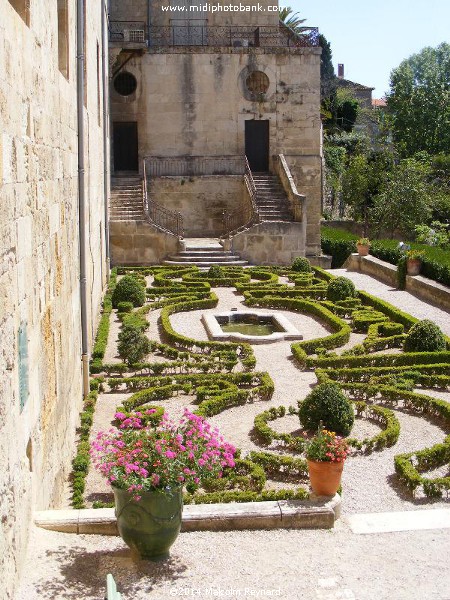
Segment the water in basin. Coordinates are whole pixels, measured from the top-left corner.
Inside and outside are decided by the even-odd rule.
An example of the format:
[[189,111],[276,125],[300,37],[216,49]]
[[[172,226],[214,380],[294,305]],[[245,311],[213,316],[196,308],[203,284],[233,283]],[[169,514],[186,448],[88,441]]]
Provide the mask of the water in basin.
[[227,333],[234,332],[249,336],[267,336],[278,331],[282,331],[273,319],[269,318],[259,318],[252,315],[233,315],[229,317],[219,317],[218,319],[222,330]]

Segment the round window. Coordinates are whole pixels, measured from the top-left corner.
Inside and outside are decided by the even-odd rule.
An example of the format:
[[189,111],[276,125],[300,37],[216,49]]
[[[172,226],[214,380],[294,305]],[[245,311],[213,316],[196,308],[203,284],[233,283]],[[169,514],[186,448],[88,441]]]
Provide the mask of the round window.
[[246,78],[246,87],[251,93],[256,94],[266,93],[269,87],[270,83],[268,76],[264,72],[260,71],[254,71]]
[[116,92],[123,96],[128,96],[132,94],[136,90],[137,86],[137,81],[135,77],[131,73],[127,72],[122,72],[117,75],[114,80],[114,88]]

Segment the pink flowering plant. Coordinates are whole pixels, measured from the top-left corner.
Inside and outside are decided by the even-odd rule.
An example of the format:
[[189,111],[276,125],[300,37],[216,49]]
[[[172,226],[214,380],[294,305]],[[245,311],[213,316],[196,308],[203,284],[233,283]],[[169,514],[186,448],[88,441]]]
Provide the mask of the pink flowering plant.
[[346,439],[336,435],[336,433],[319,427],[317,434],[312,438],[307,447],[306,454],[307,459],[322,462],[344,462],[349,453],[349,447]]
[[124,418],[120,429],[112,429],[107,432],[99,432],[91,447],[90,453],[94,465],[107,479],[112,486],[127,490],[135,494],[135,499],[140,499],[139,492],[159,490],[176,486],[186,486],[192,493],[204,480],[221,477],[224,467],[232,468],[235,464],[234,460],[235,448],[223,440],[217,429],[213,429],[204,419],[185,410],[183,417],[177,425],[164,414],[158,425],[143,424],[136,415],[124,426]]

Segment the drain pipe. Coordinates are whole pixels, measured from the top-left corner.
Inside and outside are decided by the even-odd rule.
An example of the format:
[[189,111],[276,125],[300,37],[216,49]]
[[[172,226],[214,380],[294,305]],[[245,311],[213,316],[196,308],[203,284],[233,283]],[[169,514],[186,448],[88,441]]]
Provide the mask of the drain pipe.
[[102,18],[101,22],[102,28],[102,70],[103,92],[103,147],[104,169],[103,178],[104,176],[104,198],[105,206],[104,215],[105,223],[104,227],[105,231],[105,244],[106,264],[107,280],[109,283],[110,273],[110,252],[109,229],[109,210],[110,188],[110,170],[109,147],[109,67],[107,70],[108,50],[107,5],[105,1],[102,5]]
[[86,250],[85,213],[85,173],[84,140],[84,65],[85,61],[84,50],[84,0],[77,0],[77,106],[78,150],[78,191],[79,225],[79,245],[80,281],[81,327],[82,357],[83,398],[89,394],[89,366],[88,343],[87,304]]

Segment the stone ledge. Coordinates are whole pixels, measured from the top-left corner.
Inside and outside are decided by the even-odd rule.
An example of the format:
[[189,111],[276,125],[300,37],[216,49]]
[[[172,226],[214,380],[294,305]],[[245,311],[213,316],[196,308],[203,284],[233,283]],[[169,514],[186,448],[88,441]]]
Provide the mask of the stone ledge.
[[[334,497],[312,497],[310,501],[291,500],[242,503],[186,505],[183,511],[182,531],[220,531],[254,529],[276,529],[280,528],[303,529],[328,529],[333,527],[336,519],[340,517],[341,499],[337,493]],[[36,512],[34,516],[35,525],[42,528],[67,533],[109,535],[118,535],[116,520],[113,507],[102,509],[54,510]]]

